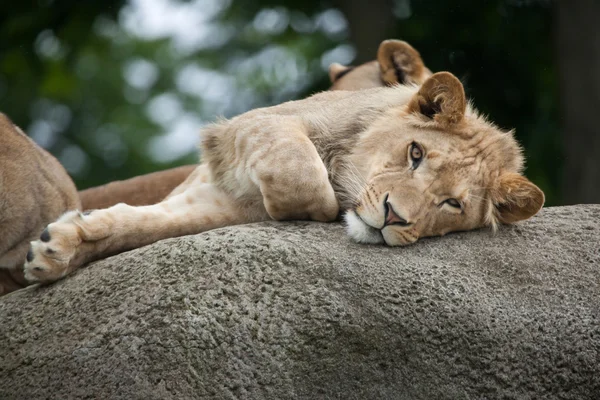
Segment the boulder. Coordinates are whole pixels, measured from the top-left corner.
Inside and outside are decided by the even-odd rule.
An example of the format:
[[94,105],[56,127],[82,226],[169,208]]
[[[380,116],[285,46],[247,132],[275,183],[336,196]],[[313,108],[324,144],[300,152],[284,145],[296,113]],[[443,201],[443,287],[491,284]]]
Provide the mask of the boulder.
[[514,399],[599,399],[600,391],[600,205],[546,208],[535,219],[493,233],[489,230],[452,234],[442,238],[423,239],[408,248],[358,245],[346,238],[341,224],[295,223],[263,223],[225,228],[193,236],[170,239],[91,264],[58,283],[44,287],[30,287],[0,298],[0,399],[264,399]]

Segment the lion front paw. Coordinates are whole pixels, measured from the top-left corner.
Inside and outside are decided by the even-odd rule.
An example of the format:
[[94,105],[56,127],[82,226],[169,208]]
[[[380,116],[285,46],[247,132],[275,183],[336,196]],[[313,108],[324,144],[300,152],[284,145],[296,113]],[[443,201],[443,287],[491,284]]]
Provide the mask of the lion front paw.
[[48,225],[42,233],[39,240],[31,242],[31,245],[26,257],[26,262],[24,266],[24,275],[27,280],[31,282],[50,282],[55,281],[61,278],[78,266],[73,263],[84,240],[82,226],[85,216],[78,211],[72,211],[65,214],[57,221]]

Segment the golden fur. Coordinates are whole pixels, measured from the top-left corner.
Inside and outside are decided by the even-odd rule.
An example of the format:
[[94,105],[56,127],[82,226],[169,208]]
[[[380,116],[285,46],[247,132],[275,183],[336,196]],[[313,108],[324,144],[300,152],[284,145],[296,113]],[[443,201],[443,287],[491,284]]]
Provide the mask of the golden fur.
[[431,75],[421,86],[403,85],[359,91],[335,91],[320,93],[307,99],[252,111],[227,121],[222,121],[203,129],[202,147],[204,162],[196,176],[190,176],[183,186],[159,204],[140,208],[121,204],[85,215],[75,211],[66,214],[45,229],[39,240],[32,242],[25,267],[26,276],[30,281],[52,282],[91,260],[145,245],[165,238],[197,233],[220,227],[266,220],[307,219],[332,222],[343,212],[346,217],[349,235],[357,241],[402,245],[412,243],[421,237],[442,235],[452,231],[473,229],[501,222],[514,222],[531,217],[543,206],[544,194],[521,174],[523,159],[520,149],[511,132],[503,132],[480,116],[467,103],[462,85],[451,73],[443,72]]

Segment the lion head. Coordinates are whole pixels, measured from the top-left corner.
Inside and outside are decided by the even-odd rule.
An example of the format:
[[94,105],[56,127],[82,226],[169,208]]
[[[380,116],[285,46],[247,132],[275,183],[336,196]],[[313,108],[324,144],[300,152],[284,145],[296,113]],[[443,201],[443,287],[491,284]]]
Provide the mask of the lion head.
[[459,80],[449,72],[439,72],[427,79],[404,106],[390,110],[362,135],[352,155],[352,162],[365,178],[365,184],[352,207],[345,216],[349,235],[357,241],[367,243],[383,243],[394,246],[411,244],[423,237],[444,235],[449,232],[469,230],[500,223],[512,223],[529,218],[540,210],[544,202],[544,193],[521,174],[524,164],[521,150],[511,132],[504,132],[481,116],[467,103],[463,87]]

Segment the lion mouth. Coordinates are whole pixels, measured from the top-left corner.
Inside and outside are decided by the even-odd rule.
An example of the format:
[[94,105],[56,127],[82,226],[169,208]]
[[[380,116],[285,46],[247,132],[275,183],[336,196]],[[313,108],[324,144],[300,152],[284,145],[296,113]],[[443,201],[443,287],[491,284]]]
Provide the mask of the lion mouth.
[[348,210],[344,217],[346,224],[346,229],[349,236],[356,241],[360,243],[373,244],[381,244],[386,242],[380,229],[372,226],[365,222],[355,210]]

